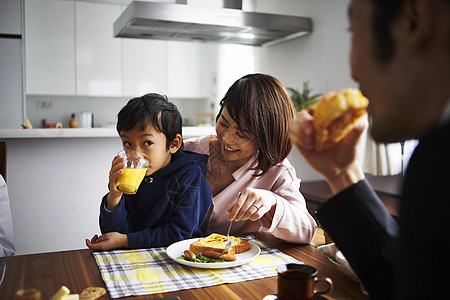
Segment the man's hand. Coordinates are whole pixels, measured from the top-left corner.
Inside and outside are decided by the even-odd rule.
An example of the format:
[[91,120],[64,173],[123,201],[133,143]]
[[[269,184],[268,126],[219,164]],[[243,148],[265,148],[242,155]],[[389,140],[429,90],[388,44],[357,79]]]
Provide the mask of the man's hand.
[[314,109],[309,109],[298,112],[296,120],[290,124],[290,134],[292,142],[298,149],[307,162],[317,171],[325,177],[334,193],[336,193],[355,183],[364,178],[364,174],[356,160],[357,149],[359,140],[367,125],[367,121],[364,119],[359,120],[355,125],[354,129],[347,134],[348,135],[333,147],[321,152],[315,151],[315,131],[313,123],[313,119]]

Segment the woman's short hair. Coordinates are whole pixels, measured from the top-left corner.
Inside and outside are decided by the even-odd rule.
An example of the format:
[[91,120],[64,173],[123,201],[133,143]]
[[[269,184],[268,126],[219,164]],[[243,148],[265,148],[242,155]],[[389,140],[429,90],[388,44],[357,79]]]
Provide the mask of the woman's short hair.
[[229,89],[220,103],[220,111],[216,118],[217,122],[225,106],[231,116],[240,127],[248,131],[254,136],[259,151],[258,164],[256,168],[262,171],[259,175],[263,175],[273,166],[283,161],[292,149],[292,145],[289,136],[289,123],[294,117],[294,109],[289,95],[284,87],[279,80],[269,75],[256,73],[244,76],[236,81]]
[[166,96],[155,93],[151,93],[131,99],[118,113],[118,119],[116,128],[120,136],[122,131],[127,131],[139,126],[139,130],[143,130],[150,124],[166,136],[166,148],[169,149],[172,141],[174,140],[177,134],[182,135],[182,117],[176,106],[173,103],[169,102]]

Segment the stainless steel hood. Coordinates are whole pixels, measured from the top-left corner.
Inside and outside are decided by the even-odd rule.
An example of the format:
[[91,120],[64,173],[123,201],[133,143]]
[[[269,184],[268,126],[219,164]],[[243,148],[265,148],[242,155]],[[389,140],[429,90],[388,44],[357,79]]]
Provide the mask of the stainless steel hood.
[[304,17],[270,14],[244,11],[239,9],[209,7],[184,4],[165,3],[138,1],[132,1],[120,16],[114,23],[114,37],[136,38],[187,41],[199,41],[259,46],[270,43],[274,43],[308,34],[312,31],[312,22],[310,18]]

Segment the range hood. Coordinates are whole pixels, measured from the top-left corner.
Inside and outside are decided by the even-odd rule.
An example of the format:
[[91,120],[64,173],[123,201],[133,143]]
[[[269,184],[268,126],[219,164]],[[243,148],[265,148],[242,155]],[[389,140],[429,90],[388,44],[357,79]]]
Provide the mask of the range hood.
[[209,7],[189,4],[132,1],[114,23],[114,37],[187,41],[197,41],[260,46],[266,44],[271,44],[305,35],[312,31],[312,22],[310,18],[304,17],[281,15],[243,11],[242,9]]

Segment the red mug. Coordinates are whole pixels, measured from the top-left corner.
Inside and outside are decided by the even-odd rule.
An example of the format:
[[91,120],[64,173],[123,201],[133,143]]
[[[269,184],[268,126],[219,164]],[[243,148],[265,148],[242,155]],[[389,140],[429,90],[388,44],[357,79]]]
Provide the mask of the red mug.
[[[316,295],[325,294],[332,290],[333,284],[331,279],[327,277],[317,277],[318,271],[313,267],[305,264],[297,263],[291,263],[287,264],[284,264],[277,267],[278,277],[278,299],[283,300],[312,300]],[[325,282],[328,286],[320,291],[315,288],[317,282]]]

